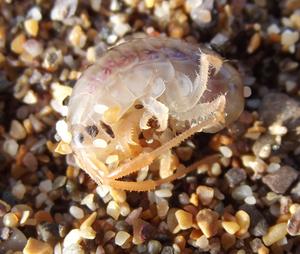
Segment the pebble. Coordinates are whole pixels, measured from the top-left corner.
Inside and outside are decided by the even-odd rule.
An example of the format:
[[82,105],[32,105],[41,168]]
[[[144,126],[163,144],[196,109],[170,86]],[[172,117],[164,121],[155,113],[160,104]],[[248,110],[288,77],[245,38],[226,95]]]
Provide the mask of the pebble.
[[35,37],[38,35],[39,28],[39,24],[38,20],[33,19],[29,19],[25,21],[24,24],[25,29],[28,35]]
[[228,233],[233,235],[234,234],[240,229],[240,227],[238,223],[234,221],[223,221],[222,224],[222,226],[227,233],[228,231]]
[[[266,220],[264,218],[260,220],[255,224],[253,223],[255,226],[253,226],[252,231],[251,231],[253,235],[259,237],[257,236],[262,236],[266,234],[268,228],[268,224]],[[252,216],[251,218],[253,218]]]
[[251,248],[254,253],[257,253],[259,248],[260,248],[264,245],[263,244],[260,238],[254,238],[250,243]]
[[261,104],[259,108],[259,115],[265,126],[271,126],[274,124],[287,128],[288,135],[285,135],[281,145],[280,150],[287,152],[296,150],[295,149],[298,145],[297,141],[299,138],[299,134],[296,130],[300,123],[300,102],[287,95],[282,93],[269,93],[265,96],[264,96]]
[[222,247],[226,250],[230,249],[236,242],[236,239],[234,235],[227,233],[223,233],[221,237],[221,241]]
[[29,90],[23,98],[23,102],[30,105],[33,104],[37,103],[38,99],[36,94],[31,90]]
[[8,240],[10,232],[10,229],[7,227],[2,227],[0,231],[0,235],[3,240]]
[[52,189],[55,190],[60,188],[64,186],[66,182],[67,179],[66,176],[58,176],[54,179]]
[[41,10],[39,6],[34,6],[28,11],[27,15],[27,19],[28,18],[34,19],[38,21],[42,20],[42,15]]
[[20,200],[23,199],[24,196],[26,192],[26,188],[24,184],[20,181],[19,181],[13,186],[12,191],[12,193],[16,198]]
[[[39,133],[43,130],[45,126],[35,115],[31,114],[29,116],[29,120],[31,125],[34,132]],[[42,141],[43,143],[43,140],[39,140]],[[46,141],[45,142],[46,144]]]
[[18,35],[12,40],[10,47],[13,52],[17,54],[19,54],[23,53],[24,47],[23,49],[24,42],[25,44],[26,39],[25,35],[22,33]]
[[255,142],[252,147],[252,149],[255,155],[259,157],[264,159],[269,157],[270,156],[272,151],[272,147],[275,143],[275,137],[269,134],[265,134],[265,135],[260,136]]
[[67,246],[68,247],[64,247],[62,253],[65,254],[75,254],[73,253],[80,254],[85,254],[85,252],[82,247],[82,246],[77,243],[75,243],[75,244]]
[[4,141],[3,146],[3,151],[10,155],[11,157],[15,157],[18,151],[19,147],[18,143],[13,139],[8,139]]
[[63,58],[62,51],[57,49],[53,47],[46,49],[44,55],[44,60],[42,64],[42,67],[46,69],[46,70],[53,71],[57,70],[60,65],[62,64],[63,60]]
[[92,224],[94,223],[97,217],[97,212],[93,212],[93,213],[89,215],[89,217],[84,220],[80,226],[80,230],[89,229],[91,229]]
[[183,192],[184,193],[180,193],[178,197],[179,201],[181,205],[185,205],[189,204],[189,197],[187,193]]
[[22,161],[25,167],[26,167],[32,172],[36,171],[38,167],[38,162],[34,154],[30,152],[29,152],[25,154]]
[[231,158],[233,154],[232,150],[228,147],[226,146],[221,146],[220,145],[219,150],[225,158]]
[[59,234],[59,225],[55,223],[44,222],[37,225],[37,233],[41,240],[42,240],[45,242],[50,242],[52,243],[56,241]]
[[133,225],[134,221],[138,218],[139,218],[143,210],[142,207],[138,207],[140,208],[137,208],[131,211],[131,213],[127,216],[126,221],[129,225]]
[[201,1],[193,0],[189,0],[188,2],[188,6],[189,4],[191,10],[190,15],[193,21],[200,27],[206,27],[212,20],[212,15],[211,10],[213,7],[213,1],[207,0]]
[[165,23],[169,22],[170,16],[170,9],[169,2],[167,1],[162,1],[161,4],[159,4],[155,7],[154,14],[161,23],[161,24],[165,24]]
[[121,7],[120,4],[120,2],[116,0],[112,0],[110,4],[110,10],[116,12],[116,11],[120,11]]
[[59,120],[56,124],[56,129],[57,133],[64,142],[69,144],[70,143],[72,139],[72,135],[71,134],[68,130],[68,126],[66,122],[66,121],[63,120]]
[[246,234],[247,233],[250,226],[250,218],[249,214],[242,210],[240,210],[235,214],[235,218],[237,222],[240,227],[240,228],[236,234],[236,235],[240,237]]
[[82,205],[86,205],[91,211],[95,211],[98,207],[97,203],[95,201],[95,195],[92,193],[91,193],[87,195],[81,200],[80,204]]
[[95,47],[90,47],[87,49],[86,56],[87,60],[91,63],[95,63],[96,62],[97,54],[96,56],[96,51]]
[[297,178],[299,174],[298,173],[294,168],[288,166],[284,166],[280,168],[280,169],[273,173],[270,173],[266,175],[262,178],[263,183],[265,183],[273,192],[281,194],[284,194],[292,184]]
[[287,93],[291,93],[297,89],[297,84],[298,86],[297,82],[291,80],[287,80],[285,83],[285,89]]
[[213,176],[217,176],[221,175],[222,171],[221,167],[219,163],[213,163],[212,167],[211,168],[211,173]]
[[114,238],[116,234],[114,231],[109,230],[105,232],[103,237],[103,241],[106,242],[107,242]]
[[236,186],[245,180],[246,180],[247,176],[247,175],[244,169],[240,168],[231,168],[224,175],[227,182],[230,187],[232,188]]
[[116,234],[115,239],[115,244],[119,246],[123,246],[129,239],[131,236],[130,234],[124,231],[120,231]]
[[66,247],[74,245],[72,244],[76,244],[78,243],[82,240],[81,231],[78,229],[72,229],[65,237],[63,242],[63,246]]
[[52,248],[49,244],[30,237],[28,240],[26,245],[23,251],[23,254],[51,254],[53,253],[53,249]]
[[[29,218],[31,214],[31,211],[27,210],[25,211],[24,212],[23,210],[22,215],[20,219],[20,224],[21,226],[25,225],[28,221]],[[33,224],[35,223],[34,221]]]
[[16,228],[12,228],[10,231],[9,238],[6,240],[1,242],[0,247],[0,252],[7,253],[11,252],[12,251],[22,251],[26,244],[27,240],[26,236],[23,233],[23,232]]
[[248,185],[241,185],[237,187],[233,190],[231,196],[232,194],[233,199],[238,200],[243,200],[247,197],[252,196],[253,194],[251,187]]
[[247,49],[247,53],[250,54],[254,53],[259,47],[261,45],[261,41],[262,41],[260,33],[256,32],[258,33],[254,33],[250,39]]
[[106,213],[107,211],[107,214],[114,218],[116,221],[119,217],[120,213],[120,206],[116,203],[118,202],[113,201],[110,201],[107,206]]
[[180,228],[180,229],[185,230],[191,228],[193,224],[193,218],[192,214],[187,212],[183,210],[179,210],[175,212],[175,216],[177,220],[178,224]]
[[62,245],[59,241],[54,247],[54,254],[62,254],[62,249],[63,251]]
[[293,46],[299,39],[299,32],[297,31],[293,31],[289,29],[288,29],[284,31],[281,36],[281,44],[287,47]]
[[48,197],[46,193],[39,193],[35,198],[35,204],[36,208],[40,208],[44,202],[48,199]]
[[157,211],[158,215],[160,218],[164,218],[167,214],[169,210],[169,203],[166,199],[157,197]]
[[218,49],[220,50],[225,49],[229,42],[228,34],[227,36],[225,33],[217,33],[213,38],[210,43],[212,45]]
[[8,213],[4,215],[3,220],[3,224],[8,227],[17,227],[19,223],[19,219],[16,214],[12,213]]
[[129,24],[125,23],[117,23],[119,24],[114,24],[113,29],[114,33],[118,36],[121,37],[123,36],[131,30],[131,28]]
[[294,125],[300,115],[299,108],[299,102],[295,100],[287,95],[282,93],[268,93],[265,97],[264,95],[259,111],[260,119],[266,124],[264,125],[270,126],[275,123],[286,123],[286,127],[290,130]]
[[69,211],[72,216],[77,219],[82,219],[84,217],[84,213],[83,209],[82,209],[79,207],[72,205],[74,206],[70,206]]
[[189,202],[196,207],[198,207],[199,203],[199,198],[197,194],[196,193],[192,193],[190,197]]
[[50,16],[52,20],[64,21],[66,19],[72,17],[75,13],[77,8],[78,2],[78,0],[56,0],[55,3],[54,7],[52,8]]
[[244,97],[244,98],[248,98],[252,95],[252,91],[250,87],[249,86],[245,86],[243,91]]
[[131,228],[127,222],[123,220],[118,220],[120,221],[117,221],[115,225],[115,229],[118,231],[126,231],[126,232],[130,231],[130,227]]
[[114,200],[118,203],[122,203],[126,201],[126,192],[124,190],[120,190],[112,188],[110,188],[110,194]]
[[274,173],[279,170],[281,166],[280,165],[279,163],[270,163],[267,168],[267,172],[270,173]]
[[204,249],[204,250],[208,248],[209,247],[209,243],[208,238],[204,235],[200,236],[196,241],[196,247],[197,245],[200,249]]
[[291,217],[288,221],[287,228],[287,232],[292,236],[296,236],[300,235],[300,207],[298,207],[296,211],[293,213]]
[[281,240],[286,236],[287,232],[287,224],[285,223],[279,223],[272,226],[268,229],[268,230],[267,234],[262,237],[262,239],[264,243],[266,246],[270,246],[276,242]]
[[155,195],[161,198],[167,198],[172,196],[172,191],[169,189],[159,189],[161,190],[156,190],[155,193]]
[[149,254],[159,254],[162,248],[162,244],[159,241],[155,240],[150,240],[147,245],[147,250]]
[[153,226],[149,223],[141,219],[137,219],[133,224],[133,238],[132,242],[137,245],[138,244],[144,243],[146,241],[152,239],[156,231],[155,227]]
[[271,24],[267,29],[267,33],[270,34],[279,34],[280,33],[280,29],[277,24]]
[[256,203],[256,198],[253,196],[248,196],[250,197],[246,197],[244,200],[246,204],[251,205],[255,205]]
[[276,123],[272,125],[268,128],[271,134],[273,135],[284,136],[286,133],[287,135],[288,129],[286,127],[279,124],[276,124]]
[[210,209],[203,209],[199,211],[196,217],[196,220],[199,227],[203,233],[207,238],[209,238],[217,234],[218,230],[218,226],[217,222],[219,215],[214,211]]
[[173,248],[170,246],[164,246],[160,254],[175,254]]
[[16,120],[12,120],[9,133],[11,137],[17,140],[20,140],[25,138],[26,136],[26,131],[22,124],[18,121]]
[[52,182],[51,180],[47,179],[48,180],[44,180],[40,182],[39,187],[40,191],[43,192],[47,193],[51,191],[53,187]]
[[79,25],[77,25],[73,27],[69,34],[68,38],[72,46],[75,47],[83,48],[84,47],[86,43],[87,37],[82,29]]
[[97,12],[99,11],[101,6],[102,0],[90,0],[90,4],[93,10]]
[[107,38],[107,43],[111,45],[115,43],[117,41],[118,37],[118,36],[114,34],[110,34]]
[[196,191],[197,195],[198,193],[199,199],[202,205],[207,206],[211,203],[214,197],[214,189],[210,187],[202,185],[201,185],[197,187]]
[[82,238],[92,240],[93,238],[94,240],[96,236],[96,232],[94,230],[91,226],[85,227],[84,227],[81,225],[80,229],[80,233],[82,237]]
[[97,194],[102,198],[103,198],[108,194],[110,190],[109,186],[105,185],[98,185],[96,189]]

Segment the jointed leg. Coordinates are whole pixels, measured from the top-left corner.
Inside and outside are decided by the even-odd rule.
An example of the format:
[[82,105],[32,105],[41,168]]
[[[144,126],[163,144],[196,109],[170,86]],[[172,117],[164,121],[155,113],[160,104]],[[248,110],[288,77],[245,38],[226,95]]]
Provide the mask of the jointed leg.
[[164,183],[167,183],[175,180],[187,174],[196,169],[201,165],[209,164],[209,165],[215,162],[219,159],[219,155],[213,155],[201,160],[196,162],[190,166],[181,170],[179,170],[174,174],[166,178],[157,180],[148,180],[141,182],[134,182],[122,181],[105,178],[104,180],[104,184],[108,185],[116,189],[120,189],[130,191],[148,191],[153,190],[158,186]]
[[[192,127],[171,140],[164,144],[160,147],[149,153],[143,153],[131,161],[119,167],[115,170],[108,174],[107,178],[114,180],[130,174],[136,172],[142,168],[146,166],[151,164],[154,160],[166,151],[176,146],[194,134],[203,130],[203,129],[211,127],[219,123],[224,121],[224,113],[223,115],[225,104],[225,99],[224,95],[219,97],[224,99],[221,101],[220,106],[216,113],[214,113],[211,117]],[[220,111],[222,113],[217,113]]]
[[194,103],[190,105],[191,108],[195,107],[204,93],[207,89],[208,82],[210,77],[210,66],[212,66],[215,70],[214,74],[218,73],[221,68],[223,64],[223,60],[219,57],[214,55],[207,54],[200,50],[199,71],[200,72],[196,73],[196,77],[194,81],[194,88],[196,88],[197,89],[193,92],[197,94],[197,95],[194,100]]

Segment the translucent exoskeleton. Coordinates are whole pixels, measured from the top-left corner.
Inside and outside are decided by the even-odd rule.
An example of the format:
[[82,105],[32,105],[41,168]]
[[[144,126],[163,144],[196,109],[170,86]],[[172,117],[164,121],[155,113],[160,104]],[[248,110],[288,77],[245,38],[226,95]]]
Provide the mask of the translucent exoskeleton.
[[144,181],[126,180],[125,177],[148,167],[161,158],[161,156],[197,132],[214,132],[218,131],[238,118],[244,107],[243,88],[240,76],[236,69],[211,50],[198,45],[190,44],[184,41],[166,38],[144,38],[130,41],[116,46],[111,49],[84,72],[76,84],[69,100],[67,122],[71,138],[68,144],[79,165],[96,183],[109,185],[112,187],[132,191],[145,191],[153,189],[162,183],[171,181],[189,172],[192,168],[182,168],[165,178],[155,177],[155,172]]

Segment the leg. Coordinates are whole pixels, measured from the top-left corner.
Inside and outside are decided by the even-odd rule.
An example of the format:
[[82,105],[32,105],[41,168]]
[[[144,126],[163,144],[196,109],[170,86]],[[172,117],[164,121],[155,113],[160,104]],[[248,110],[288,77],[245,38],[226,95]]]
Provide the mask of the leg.
[[116,180],[111,179],[107,178],[104,178],[104,184],[108,185],[116,189],[120,189],[130,191],[148,191],[153,190],[158,186],[164,183],[167,183],[175,180],[189,173],[194,170],[201,165],[207,164],[211,164],[219,160],[219,155],[213,155],[201,160],[196,162],[190,166],[181,170],[178,170],[176,173],[169,177],[163,179],[155,180],[148,180],[141,182],[131,182]]
[[212,101],[199,104],[196,105],[191,109],[184,112],[174,112],[172,115],[177,119],[181,121],[190,121],[190,119],[194,119],[197,121],[201,121],[201,117],[216,114],[222,109],[222,113],[223,113],[222,104],[225,104],[225,98],[223,94]]
[[210,68],[208,67],[212,66],[215,70],[215,74],[218,73],[221,68],[223,64],[223,60],[220,57],[204,53],[200,50],[199,73],[196,73],[196,77],[193,83],[196,90],[193,92],[197,94],[196,98],[195,96],[194,104],[190,106],[192,107],[191,108],[196,106],[202,96],[207,89],[207,85],[210,77]]
[[[222,97],[223,99],[216,113],[215,112],[212,116],[187,130],[171,140],[160,147],[149,153],[143,153],[134,159],[127,163],[119,167],[115,170],[108,174],[106,178],[114,180],[130,174],[138,171],[139,169],[151,164],[152,162],[164,152],[176,146],[197,132],[201,132],[203,129],[211,127],[219,123],[224,121],[223,115],[225,103],[225,97],[220,95],[220,99]],[[217,113],[221,110],[222,113]]]

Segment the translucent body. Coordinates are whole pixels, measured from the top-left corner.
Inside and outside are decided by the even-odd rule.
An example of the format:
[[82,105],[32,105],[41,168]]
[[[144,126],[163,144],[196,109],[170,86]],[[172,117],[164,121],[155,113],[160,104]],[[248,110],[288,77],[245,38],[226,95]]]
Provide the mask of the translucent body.
[[[162,38],[139,39],[116,46],[109,51],[92,66],[86,70],[76,84],[69,102],[69,113],[67,119],[68,126],[72,135],[71,148],[80,166],[98,183],[112,184],[115,180],[134,172],[152,163],[160,154],[177,145],[195,132],[202,131],[215,132],[237,119],[243,109],[244,104],[242,82],[237,71],[213,52],[195,45],[178,40]],[[131,189],[126,187],[116,184],[118,188]],[[179,138],[175,135],[179,133],[183,133]]]

